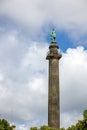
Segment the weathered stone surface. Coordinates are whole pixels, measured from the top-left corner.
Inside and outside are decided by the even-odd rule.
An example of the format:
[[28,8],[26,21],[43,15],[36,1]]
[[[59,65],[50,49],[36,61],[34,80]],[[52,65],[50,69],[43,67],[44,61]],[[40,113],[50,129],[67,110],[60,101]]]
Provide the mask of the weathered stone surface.
[[57,44],[55,43],[51,43],[49,47],[49,51],[47,55],[46,59],[49,60],[49,82],[48,97],[48,125],[55,128],[60,128],[60,101],[59,97],[60,99],[59,92],[59,59],[61,58],[61,54],[58,52],[58,48],[59,48]]

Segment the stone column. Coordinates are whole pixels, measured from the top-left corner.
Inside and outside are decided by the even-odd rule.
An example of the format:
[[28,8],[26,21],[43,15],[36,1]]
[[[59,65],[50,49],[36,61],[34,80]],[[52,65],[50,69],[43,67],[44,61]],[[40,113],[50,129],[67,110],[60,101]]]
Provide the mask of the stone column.
[[58,51],[58,44],[57,46],[56,42],[52,42],[49,47],[49,51],[47,55],[46,59],[49,60],[49,81],[48,96],[48,124],[50,127],[59,128],[60,128],[60,101],[59,97],[60,99],[59,90],[59,60],[61,57],[61,55]]

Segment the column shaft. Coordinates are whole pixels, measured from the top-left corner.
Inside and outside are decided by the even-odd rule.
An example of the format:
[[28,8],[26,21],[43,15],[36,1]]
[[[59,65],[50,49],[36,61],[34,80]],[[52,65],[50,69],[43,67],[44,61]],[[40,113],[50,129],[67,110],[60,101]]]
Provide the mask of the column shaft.
[[55,128],[60,128],[60,105],[59,101],[60,103],[59,96],[59,66],[58,59],[57,59],[51,58],[53,59],[49,59],[49,88],[48,93],[49,91],[48,96],[48,125]]

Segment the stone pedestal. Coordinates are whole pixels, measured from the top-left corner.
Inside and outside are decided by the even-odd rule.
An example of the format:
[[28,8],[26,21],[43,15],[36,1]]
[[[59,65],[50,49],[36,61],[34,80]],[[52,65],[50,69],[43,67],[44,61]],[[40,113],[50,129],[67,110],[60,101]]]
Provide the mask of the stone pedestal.
[[58,45],[55,43],[51,43],[49,47],[49,51],[47,55],[46,59],[49,60],[49,82],[48,97],[48,124],[50,127],[59,128],[60,128],[60,101],[59,97],[60,99],[59,92],[59,60],[61,57],[61,55],[58,51]]

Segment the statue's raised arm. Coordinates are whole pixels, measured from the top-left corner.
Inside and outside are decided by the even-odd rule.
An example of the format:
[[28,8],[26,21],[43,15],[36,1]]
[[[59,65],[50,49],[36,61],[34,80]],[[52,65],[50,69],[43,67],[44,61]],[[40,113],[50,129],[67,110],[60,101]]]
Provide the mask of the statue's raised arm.
[[50,34],[51,36],[51,41],[54,42],[55,42],[56,37],[56,33],[54,29],[52,29]]

